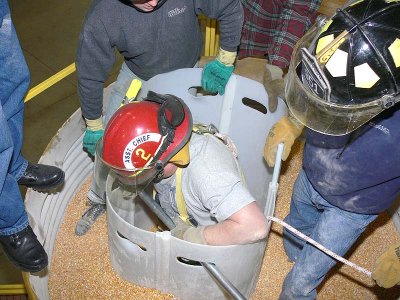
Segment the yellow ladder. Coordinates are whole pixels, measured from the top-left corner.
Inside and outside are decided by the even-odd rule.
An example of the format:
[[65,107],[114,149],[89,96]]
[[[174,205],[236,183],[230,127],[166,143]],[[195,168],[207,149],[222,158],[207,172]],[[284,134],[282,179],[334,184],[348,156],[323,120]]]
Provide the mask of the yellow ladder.
[[214,19],[210,19],[204,16],[199,16],[199,21],[200,27],[204,36],[204,47],[202,55],[205,56],[213,56],[217,55],[219,47],[219,37],[220,37],[218,28],[218,24],[216,20]]

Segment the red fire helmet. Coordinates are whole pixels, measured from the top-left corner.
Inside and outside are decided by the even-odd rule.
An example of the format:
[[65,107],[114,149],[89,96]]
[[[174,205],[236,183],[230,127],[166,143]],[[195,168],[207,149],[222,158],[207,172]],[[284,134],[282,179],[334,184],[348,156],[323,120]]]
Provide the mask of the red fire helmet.
[[182,100],[174,96],[157,94],[150,91],[145,100],[128,104],[123,106],[117,110],[110,120],[105,130],[103,141],[103,146],[101,156],[102,160],[109,166],[119,175],[123,177],[125,182],[134,181],[138,183],[152,179],[162,171],[163,167],[188,141],[190,137],[192,129],[192,118],[190,110]]

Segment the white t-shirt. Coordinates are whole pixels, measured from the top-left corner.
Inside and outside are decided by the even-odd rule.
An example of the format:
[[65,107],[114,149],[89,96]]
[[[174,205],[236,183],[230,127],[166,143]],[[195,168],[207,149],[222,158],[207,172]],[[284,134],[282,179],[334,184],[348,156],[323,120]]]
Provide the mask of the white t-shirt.
[[[236,159],[227,147],[219,139],[212,135],[200,135],[193,133],[190,142],[190,164],[182,171],[182,191],[188,213],[192,217],[197,221],[199,225],[211,225],[222,221],[228,218],[242,208],[255,200],[245,186],[241,176],[240,168]],[[176,187],[176,179],[175,174],[155,184],[155,188],[158,193],[159,200],[161,205],[168,215],[172,218],[179,216],[175,199]]]

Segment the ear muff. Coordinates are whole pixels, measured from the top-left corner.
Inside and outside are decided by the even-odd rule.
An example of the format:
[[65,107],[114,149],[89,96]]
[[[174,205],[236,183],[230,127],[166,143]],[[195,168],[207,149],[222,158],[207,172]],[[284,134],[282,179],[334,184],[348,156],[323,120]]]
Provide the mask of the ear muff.
[[[169,134],[171,130],[175,130],[177,126],[179,126],[183,121],[185,116],[183,107],[181,103],[176,98],[172,97],[166,97],[165,100],[161,106],[158,115],[158,121],[160,132],[164,135]],[[169,116],[167,115],[169,111]]]
[[175,135],[175,130],[183,121],[185,117],[185,112],[184,108],[182,104],[177,97],[170,95],[163,95],[155,93],[156,92],[149,91],[146,99],[161,104],[160,108],[158,112],[158,124],[160,132],[165,137],[163,143],[160,148],[157,154],[154,158],[154,161],[158,160],[161,155],[165,152],[169,145],[173,142]]

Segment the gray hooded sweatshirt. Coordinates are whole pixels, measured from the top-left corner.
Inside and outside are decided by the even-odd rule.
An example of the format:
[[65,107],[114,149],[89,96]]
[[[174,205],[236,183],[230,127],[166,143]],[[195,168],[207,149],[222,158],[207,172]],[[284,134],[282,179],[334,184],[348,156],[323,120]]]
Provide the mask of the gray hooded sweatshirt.
[[78,76],[78,91],[83,117],[90,119],[97,119],[102,115],[104,85],[115,62],[115,48],[125,57],[125,62],[132,72],[142,79],[147,80],[156,75],[182,68],[193,67],[200,57],[203,45],[203,39],[199,26],[197,16],[202,14],[219,21],[220,35],[220,47],[228,51],[236,51],[239,44],[243,20],[243,11],[239,0],[167,0],[161,7],[154,11],[146,13],[139,11],[130,5],[118,0],[94,0],[86,16],[80,37],[76,63]]

